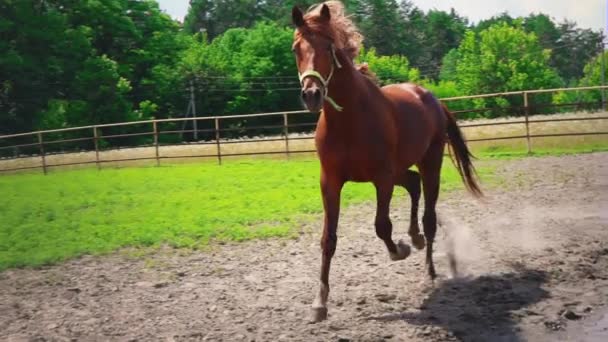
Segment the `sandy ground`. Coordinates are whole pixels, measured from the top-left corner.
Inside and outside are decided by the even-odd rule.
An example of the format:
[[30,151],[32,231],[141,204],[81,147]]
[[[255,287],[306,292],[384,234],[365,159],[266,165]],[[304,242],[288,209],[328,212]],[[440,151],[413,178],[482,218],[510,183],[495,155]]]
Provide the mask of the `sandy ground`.
[[[332,265],[329,320],[318,324],[308,324],[309,308],[316,290],[320,257],[318,244],[320,221],[300,227],[301,234],[294,240],[271,240],[214,246],[207,251],[187,252],[165,248],[143,256],[127,250],[102,257],[85,257],[56,266],[35,270],[10,270],[0,273],[0,340],[17,341],[75,340],[250,341],[557,341],[600,341],[608,335],[608,152],[573,156],[530,158],[512,161],[493,161],[504,180],[500,186],[486,186],[487,197],[482,203],[461,192],[446,193],[440,198],[439,213],[441,221],[435,255],[439,277],[434,284],[426,277],[423,252],[415,252],[406,261],[390,262],[382,242],[376,238],[373,227],[374,204],[360,205],[343,210],[340,223],[338,249]],[[397,198],[391,207],[397,238],[406,236],[409,202]],[[454,251],[459,264],[459,275],[450,275],[446,253]]]

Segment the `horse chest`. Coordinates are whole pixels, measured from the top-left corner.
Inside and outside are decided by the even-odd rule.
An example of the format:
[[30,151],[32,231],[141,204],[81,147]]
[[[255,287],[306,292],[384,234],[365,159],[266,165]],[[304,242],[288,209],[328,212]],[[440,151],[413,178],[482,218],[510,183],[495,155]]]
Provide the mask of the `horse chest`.
[[352,141],[344,140],[340,142],[336,142],[326,141],[321,139],[317,141],[317,146],[321,163],[325,172],[331,172],[339,175],[348,181],[363,182],[372,181],[378,177],[379,173],[390,172],[390,155],[387,150],[376,144],[363,144]]

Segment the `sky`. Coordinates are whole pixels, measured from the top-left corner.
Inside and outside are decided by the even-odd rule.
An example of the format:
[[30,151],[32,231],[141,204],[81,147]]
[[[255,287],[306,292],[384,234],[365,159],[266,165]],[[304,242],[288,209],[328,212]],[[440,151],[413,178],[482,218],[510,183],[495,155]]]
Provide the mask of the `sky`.
[[[596,30],[605,29],[608,6],[608,0],[413,0],[416,6],[426,11],[433,8],[446,11],[453,7],[461,15],[467,17],[474,23],[505,11],[514,16],[525,16],[532,12],[537,13],[542,12],[551,16],[561,22],[565,18],[576,21],[581,28],[590,28]],[[157,0],[164,11],[178,20],[182,20],[188,10],[189,0]]]

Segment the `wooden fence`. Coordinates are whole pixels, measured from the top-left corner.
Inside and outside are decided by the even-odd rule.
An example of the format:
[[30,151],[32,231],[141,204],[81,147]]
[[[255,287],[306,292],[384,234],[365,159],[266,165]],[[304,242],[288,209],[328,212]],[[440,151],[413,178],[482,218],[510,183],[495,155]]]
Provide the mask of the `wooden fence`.
[[[28,148],[37,150],[36,154],[30,153],[25,158],[39,157],[41,164],[33,166],[24,166],[0,169],[0,172],[5,172],[40,168],[46,174],[49,168],[74,165],[95,164],[99,169],[104,163],[146,160],[155,160],[158,166],[163,159],[184,158],[216,158],[220,165],[224,157],[277,154],[311,153],[315,150],[290,150],[290,141],[314,139],[311,135],[290,138],[290,129],[307,129],[314,130],[315,122],[295,123],[289,118],[298,115],[312,115],[306,111],[282,112],[241,115],[166,119],[96,125],[14,134],[0,136],[0,151],[5,150],[15,150],[14,157],[0,159],[2,161],[24,158],[19,151]],[[557,118],[530,120],[533,108],[541,106],[554,106],[556,105],[538,104],[530,105],[530,95],[563,91],[582,91],[597,90],[604,91],[608,86],[586,87],[520,91],[447,98],[441,99],[449,106],[452,101],[511,96],[522,96],[523,107],[499,108],[505,110],[523,111],[522,120],[486,123],[461,124],[461,127],[474,127],[521,124],[525,126],[525,135],[471,139],[470,142],[515,139],[526,139],[528,153],[532,152],[531,138],[594,135],[607,135],[607,131],[542,134],[530,134],[530,126],[537,123],[568,121],[605,120],[608,116],[571,118]],[[111,139],[137,137],[147,137],[151,137],[152,144],[146,146],[154,148],[154,156],[147,156],[113,159],[101,159],[99,153],[104,151],[100,142]],[[161,155],[160,148],[164,146],[182,145],[183,144],[163,145],[159,142],[162,134],[181,134],[185,133],[207,133],[211,139],[189,143],[189,145],[215,145],[215,153],[187,155]],[[48,152],[47,147],[57,144],[75,143],[78,142],[92,142],[92,149],[87,152],[95,152],[95,159],[88,161],[53,163],[47,163]],[[280,141],[284,142],[284,148],[280,151],[265,151],[230,153],[222,153],[222,146],[227,144],[272,142]],[[252,129],[281,129],[281,134],[274,137],[233,140],[222,139],[222,133],[248,130]],[[226,120],[240,120],[264,117],[282,117],[282,125],[263,125],[235,128],[222,125]],[[187,122],[194,122],[193,127],[205,127],[200,123],[207,122],[207,128],[193,130],[177,129],[163,130],[158,127],[165,123],[183,124]],[[149,128],[143,132],[116,134],[103,134],[103,129],[142,126]],[[89,132],[86,136],[68,139],[50,139],[55,134],[64,134],[70,132]],[[19,138],[30,139],[30,142],[10,145],[1,142]],[[457,110],[455,114],[462,113],[498,109],[496,108]],[[576,106],[582,103],[567,103],[559,106]],[[600,103],[605,110],[605,103]]]

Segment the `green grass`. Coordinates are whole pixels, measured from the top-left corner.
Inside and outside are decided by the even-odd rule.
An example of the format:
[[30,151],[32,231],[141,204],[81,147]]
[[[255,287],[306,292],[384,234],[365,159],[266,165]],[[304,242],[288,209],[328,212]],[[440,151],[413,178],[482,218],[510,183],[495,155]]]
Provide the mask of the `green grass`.
[[[35,174],[8,175],[0,177],[0,270],[12,267],[35,266],[54,263],[84,254],[103,254],[128,246],[156,246],[166,244],[177,247],[200,248],[212,241],[240,241],[257,238],[295,236],[305,220],[321,218],[316,214],[322,212],[318,182],[319,166],[317,161],[305,160],[290,161],[263,160],[259,161],[231,161],[220,167],[209,163],[172,166],[97,170],[93,169],[54,172],[46,176]],[[348,205],[372,199],[376,196],[372,185],[348,183],[343,191],[342,204]],[[461,180],[450,162],[446,161],[442,181],[443,191],[462,187]],[[491,169],[481,168],[482,175],[490,175]],[[396,194],[403,194],[404,190],[397,190]]]

